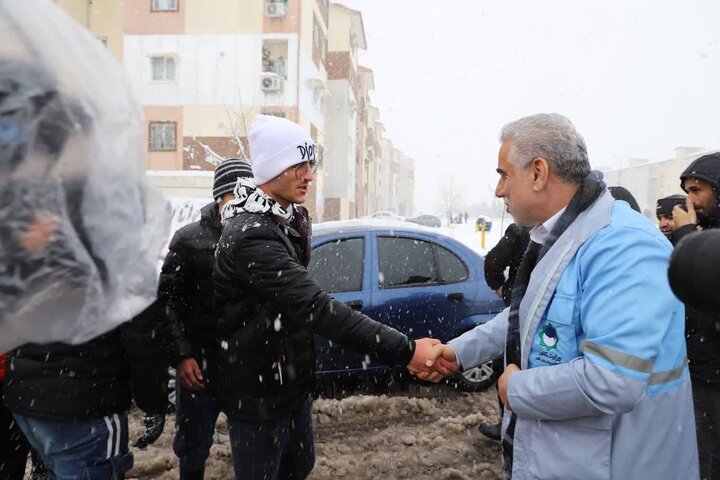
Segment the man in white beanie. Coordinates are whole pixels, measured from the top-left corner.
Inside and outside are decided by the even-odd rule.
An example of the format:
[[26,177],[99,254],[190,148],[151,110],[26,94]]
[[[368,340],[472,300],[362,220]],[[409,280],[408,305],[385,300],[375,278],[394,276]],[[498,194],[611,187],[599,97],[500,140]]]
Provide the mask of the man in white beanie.
[[240,179],[235,189],[236,199],[228,203],[223,211],[224,229],[217,249],[214,276],[216,307],[220,316],[219,334],[224,340],[217,362],[219,403],[227,416],[236,479],[305,479],[312,470],[315,456],[310,393],[314,379],[314,357],[313,334],[319,334],[339,343],[378,354],[386,360],[407,365],[414,374],[424,369],[430,347],[440,342],[432,339],[413,340],[333,299],[311,278],[306,269],[310,256],[311,227],[307,210],[299,205],[304,202],[317,167],[315,143],[304,129],[289,120],[260,115],[254,123],[249,137],[252,168],[256,184]]

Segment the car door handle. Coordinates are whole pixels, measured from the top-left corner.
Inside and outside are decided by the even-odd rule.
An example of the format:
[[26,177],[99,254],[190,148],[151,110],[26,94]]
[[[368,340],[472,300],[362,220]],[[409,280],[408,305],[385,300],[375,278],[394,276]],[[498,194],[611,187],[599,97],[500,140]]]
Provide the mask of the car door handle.
[[363,306],[363,301],[361,300],[354,300],[344,303],[352,309],[357,310],[361,310]]
[[447,300],[451,302],[458,302],[463,300],[464,296],[462,292],[454,292],[456,293],[451,293],[447,294]]

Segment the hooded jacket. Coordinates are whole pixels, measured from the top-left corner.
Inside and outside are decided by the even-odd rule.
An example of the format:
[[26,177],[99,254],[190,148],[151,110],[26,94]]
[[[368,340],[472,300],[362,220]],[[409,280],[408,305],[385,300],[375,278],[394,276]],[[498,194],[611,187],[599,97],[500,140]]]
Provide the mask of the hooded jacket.
[[[250,213],[240,203],[234,206],[236,212],[225,225],[218,247],[214,275],[216,306],[221,316],[218,330],[223,340],[217,363],[218,393],[222,410],[232,419],[249,422],[263,422],[279,418],[287,414],[300,397],[311,389],[314,382],[315,357],[313,335],[318,334],[362,351],[370,351],[389,361],[406,365],[414,354],[414,342],[399,332],[373,320],[330,297],[310,276],[306,269],[310,256],[310,222],[306,209],[296,206],[292,219],[288,221],[271,211]],[[262,202],[273,202],[264,196]]]
[[[671,292],[666,271],[672,247],[653,225],[606,192],[572,223],[534,268],[520,307],[521,369],[508,379],[508,402],[517,419],[513,442],[512,480],[539,479],[580,479],[669,478],[697,479],[699,475],[692,397],[684,337],[684,307]],[[449,342],[463,367],[470,368],[502,354],[506,338],[509,308],[496,318]],[[502,430],[506,431],[511,413],[506,411]]]
[[179,229],[171,240],[168,253],[163,264],[158,287],[158,299],[164,307],[164,312],[173,331],[178,359],[190,357],[204,357],[216,350],[218,343],[215,338],[214,329],[217,323],[217,316],[213,303],[213,287],[212,276],[215,258],[215,251],[222,229],[217,203],[213,202],[202,207],[200,220]]

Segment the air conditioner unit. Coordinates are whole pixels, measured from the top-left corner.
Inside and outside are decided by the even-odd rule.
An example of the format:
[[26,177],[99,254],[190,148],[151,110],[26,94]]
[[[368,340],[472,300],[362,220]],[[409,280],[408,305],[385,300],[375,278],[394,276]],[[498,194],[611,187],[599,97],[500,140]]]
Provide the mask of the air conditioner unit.
[[276,2],[266,2],[264,5],[264,12],[267,17],[272,18],[277,18],[285,16],[287,8],[286,3],[282,2],[274,3]]
[[274,73],[263,73],[261,76],[261,89],[266,92],[282,92],[284,79],[280,76]]

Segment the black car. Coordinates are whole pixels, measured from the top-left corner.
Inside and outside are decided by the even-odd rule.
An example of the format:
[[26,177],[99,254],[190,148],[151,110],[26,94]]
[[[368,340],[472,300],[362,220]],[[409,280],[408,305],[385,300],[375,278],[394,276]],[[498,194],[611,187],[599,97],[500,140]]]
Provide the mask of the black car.
[[429,227],[439,228],[441,225],[441,219],[434,215],[424,214],[413,217],[407,218],[405,221],[410,222]]

